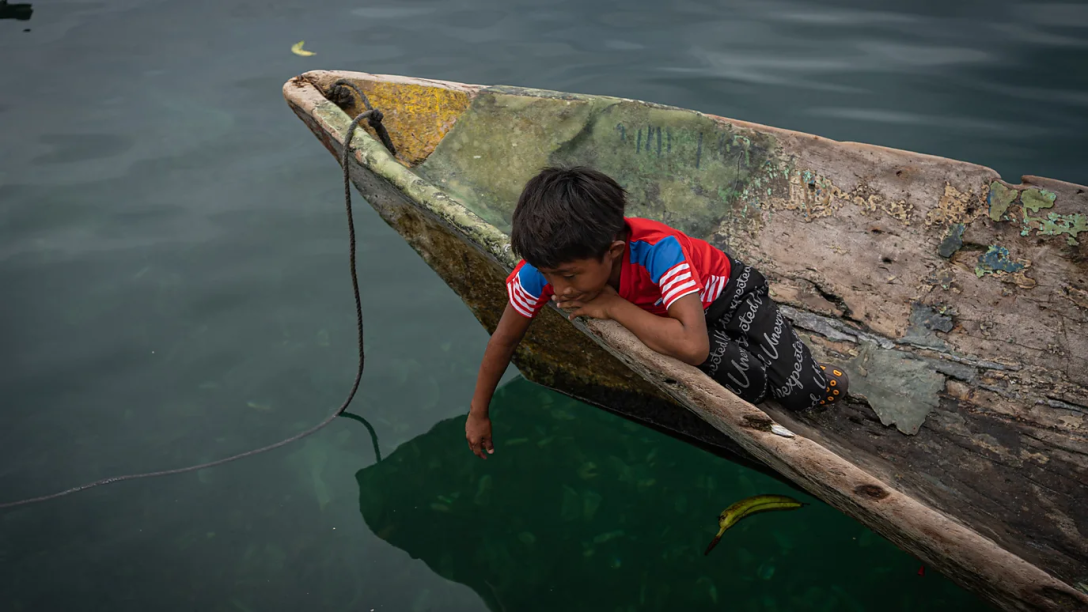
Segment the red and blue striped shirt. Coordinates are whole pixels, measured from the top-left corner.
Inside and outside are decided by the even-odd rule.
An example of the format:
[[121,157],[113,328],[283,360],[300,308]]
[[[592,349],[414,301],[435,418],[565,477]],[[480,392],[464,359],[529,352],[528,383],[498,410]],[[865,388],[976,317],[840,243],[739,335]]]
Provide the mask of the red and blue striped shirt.
[[[679,298],[694,293],[699,293],[704,312],[721,293],[728,281],[732,264],[725,253],[703,240],[691,237],[660,222],[639,218],[625,218],[629,232],[627,250],[623,259],[618,294],[643,309],[658,315],[666,315],[669,307]],[[522,260],[506,280],[510,304],[521,315],[532,318],[547,304],[553,293],[553,288],[536,268]]]

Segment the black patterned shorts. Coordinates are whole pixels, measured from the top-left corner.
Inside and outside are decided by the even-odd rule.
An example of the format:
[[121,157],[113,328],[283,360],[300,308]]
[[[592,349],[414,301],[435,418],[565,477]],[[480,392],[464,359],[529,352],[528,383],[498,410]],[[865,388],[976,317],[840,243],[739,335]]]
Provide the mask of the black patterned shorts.
[[790,410],[802,410],[817,405],[827,388],[826,378],[807,347],[795,333],[791,325],[768,294],[769,286],[761,273],[733,258],[730,278],[723,292],[706,311],[710,347],[709,357],[699,368],[736,395],[753,404],[772,398]]

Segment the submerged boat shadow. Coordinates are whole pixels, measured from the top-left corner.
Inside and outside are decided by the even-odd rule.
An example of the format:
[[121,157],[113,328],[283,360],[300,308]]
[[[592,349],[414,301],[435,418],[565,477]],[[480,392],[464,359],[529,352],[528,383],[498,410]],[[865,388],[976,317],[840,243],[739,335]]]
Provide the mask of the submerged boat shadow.
[[[439,422],[428,432],[405,443],[379,462],[357,471],[360,511],[369,529],[381,539],[417,558],[442,577],[471,587],[494,612],[540,609],[697,609],[715,607],[733,596],[753,597],[781,587],[781,602],[810,597],[854,600],[849,588],[831,588],[829,581],[842,580],[841,567],[815,568],[805,560],[827,535],[815,525],[854,529],[852,521],[783,482],[654,431],[594,409],[519,378],[499,389],[491,408],[496,451],[486,462],[474,457],[465,444],[463,416]],[[815,505],[791,515],[765,515],[736,526],[709,557],[702,553],[717,529],[716,514],[729,503],[758,493],[782,493]],[[884,541],[855,559],[860,570],[873,563],[869,551],[878,551],[885,563],[914,563]]]

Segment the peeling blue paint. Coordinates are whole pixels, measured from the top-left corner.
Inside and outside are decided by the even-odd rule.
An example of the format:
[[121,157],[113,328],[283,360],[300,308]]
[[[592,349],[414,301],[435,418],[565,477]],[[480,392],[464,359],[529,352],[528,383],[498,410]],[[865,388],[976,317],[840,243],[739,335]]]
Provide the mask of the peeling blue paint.
[[938,306],[926,305],[915,302],[911,304],[910,324],[906,333],[901,340],[902,342],[943,351],[947,347],[946,343],[934,333],[938,331],[947,333],[952,330],[954,325],[953,320],[954,310],[946,306]]
[[950,226],[944,238],[940,244],[938,250],[939,256],[946,258],[950,258],[963,245],[962,238],[965,228],[965,224],[955,224]]
[[985,254],[979,256],[975,271],[977,277],[981,277],[987,274],[993,274],[999,272],[1015,273],[1025,268],[1024,264],[1014,261],[1009,258],[1009,252],[1007,248],[995,245],[991,245]]

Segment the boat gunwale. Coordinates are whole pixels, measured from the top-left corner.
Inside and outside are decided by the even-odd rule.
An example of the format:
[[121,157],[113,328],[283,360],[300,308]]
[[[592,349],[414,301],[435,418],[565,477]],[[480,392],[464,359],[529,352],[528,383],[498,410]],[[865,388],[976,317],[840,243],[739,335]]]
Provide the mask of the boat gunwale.
[[[1071,604],[1088,608],[1088,596],[949,515],[918,500],[806,436],[783,437],[770,431],[775,422],[765,411],[734,396],[697,369],[652,351],[615,321],[588,320],[570,323],[666,394],[737,442],[740,446],[817,497],[868,526],[993,603],[1010,610],[1055,610]],[[510,270],[517,262],[505,233],[489,224],[450,195],[395,159],[378,141],[361,129],[353,138],[353,162],[399,191],[409,202],[463,236],[465,242],[488,253]],[[403,79],[407,78],[356,72],[315,71],[291,79],[283,87],[284,96],[297,115],[309,117],[330,141],[325,146],[341,147],[350,118],[309,80],[315,74],[371,80]],[[814,135],[703,114],[718,121],[841,144],[900,152],[887,147],[835,141]],[[457,88],[471,94],[502,89],[421,79],[397,81]],[[942,163],[952,162],[978,168],[983,166],[936,156],[915,154]],[[525,92],[545,91],[517,88]]]

